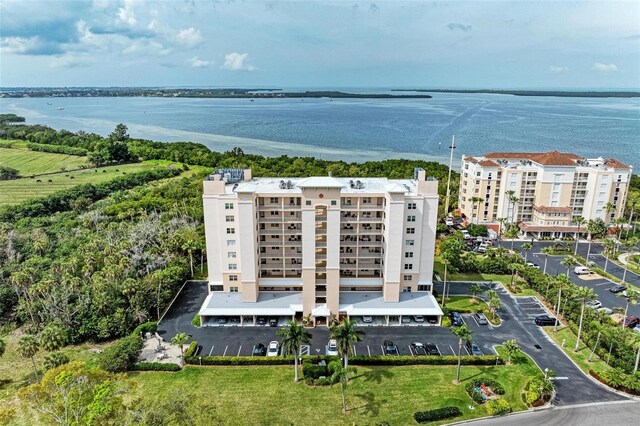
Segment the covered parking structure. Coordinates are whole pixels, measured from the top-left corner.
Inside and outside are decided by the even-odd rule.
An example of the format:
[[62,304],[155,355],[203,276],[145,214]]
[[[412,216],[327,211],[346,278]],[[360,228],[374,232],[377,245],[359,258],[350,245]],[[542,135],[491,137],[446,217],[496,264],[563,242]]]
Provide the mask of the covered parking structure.
[[216,318],[221,319],[238,319],[239,325],[257,325],[257,321],[258,317],[295,319],[296,314],[301,314],[303,309],[302,300],[302,294],[297,292],[260,292],[257,302],[249,302],[242,300],[242,293],[213,292],[208,295],[199,312],[202,326],[212,325]]
[[[399,326],[403,324],[403,317],[414,317],[418,316],[435,318],[437,325],[440,325],[443,313],[437,302],[431,293],[425,292],[404,292],[400,294],[398,302],[389,302],[385,301],[382,292],[341,292],[340,297],[340,314],[349,317],[363,317],[368,316],[380,318],[384,318],[384,325],[395,325],[396,319]],[[423,324],[427,325],[429,324],[426,320]]]

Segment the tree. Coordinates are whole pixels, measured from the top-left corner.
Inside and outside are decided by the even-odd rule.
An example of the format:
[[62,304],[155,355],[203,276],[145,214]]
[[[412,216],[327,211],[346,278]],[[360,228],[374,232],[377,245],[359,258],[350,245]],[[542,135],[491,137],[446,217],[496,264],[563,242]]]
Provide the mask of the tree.
[[633,221],[636,207],[640,204],[640,194],[629,195],[627,202],[627,207],[630,208],[629,225],[627,229],[626,236],[628,238],[630,229],[631,230],[632,226],[634,234],[636,229],[635,224]]
[[611,212],[615,210],[617,208],[616,207],[613,203],[609,202],[605,204],[604,208],[606,212],[607,216],[606,219],[606,223],[610,223],[612,218],[611,217]]
[[52,322],[45,327],[41,333],[40,338],[40,346],[47,351],[56,351],[64,346],[67,342],[68,338],[63,328],[58,324]]
[[[637,237],[632,237],[627,239],[623,246],[627,249],[627,261],[631,264],[637,245],[640,241]],[[624,282],[626,282],[626,276],[629,268],[623,267],[624,270],[622,280]]]
[[637,291],[629,287],[626,291],[626,295],[623,296],[626,301],[625,308],[623,316],[623,319],[621,323],[621,327],[624,328],[628,312],[629,305],[636,305],[640,298],[640,292]]
[[114,130],[108,137],[111,141],[125,141],[129,140],[130,137],[128,133],[128,129],[126,125],[120,123],[118,124],[117,124]]
[[525,263],[527,262],[528,258],[528,251],[529,251],[533,248],[533,244],[529,242],[526,242],[522,244],[521,248],[525,251],[525,255],[524,257]]
[[636,355],[634,367],[633,372],[634,376],[637,373],[640,361],[640,339],[636,336],[634,336],[632,344],[634,349],[636,349]]
[[442,262],[444,265],[444,272],[443,291],[441,304],[444,306],[445,302],[446,291],[447,283],[447,278],[448,266],[450,263],[449,259],[443,256],[442,258]]
[[550,247],[545,247],[541,249],[541,251],[545,256],[545,260],[543,270],[543,274],[546,274],[548,259],[548,257],[551,253],[552,255],[553,249]]
[[575,267],[578,263],[575,258],[571,256],[567,256],[559,263],[567,268],[566,275],[568,277],[569,277],[569,273],[571,269]]
[[499,223],[498,238],[501,238],[502,234],[502,229],[507,219],[502,217],[500,217],[495,220]]
[[517,197],[514,196],[510,197],[510,200],[513,205],[512,214],[512,223],[515,223],[516,207],[516,206],[520,201],[521,200]]
[[466,343],[471,341],[472,337],[472,331],[467,329],[466,324],[463,324],[461,327],[453,328],[452,329],[453,334],[457,336],[459,340],[458,351],[458,359],[456,379],[456,383],[459,384],[460,382],[460,376],[462,348],[463,342]]
[[579,327],[574,352],[578,352],[583,323],[584,313],[587,302],[595,299],[596,295],[593,290],[589,287],[584,286],[578,288],[577,297],[581,303],[581,312],[579,322]]
[[6,343],[4,339],[2,338],[0,338],[0,356],[1,358],[4,354],[6,350]]
[[511,339],[504,342],[503,343],[503,347],[506,352],[508,356],[508,359],[507,364],[511,364],[511,359],[513,355],[515,355],[521,351],[520,347],[515,339]]
[[615,255],[616,243],[612,240],[607,238],[603,240],[602,244],[604,248],[605,261],[604,272],[606,272],[609,258],[607,257],[610,255]]
[[580,235],[580,227],[584,224],[586,223],[586,219],[582,216],[579,215],[574,218],[574,222],[577,225],[576,240],[574,252],[574,255],[577,255],[578,243],[579,243]]
[[608,317],[603,311],[597,311],[593,314],[595,315],[595,319],[592,324],[592,328],[598,331],[596,339],[593,348],[587,362],[591,362],[599,343],[600,339],[603,329],[603,325],[608,318]]
[[477,300],[477,296],[483,293],[483,291],[480,286],[476,283],[474,283],[470,285],[469,290],[473,297],[473,298]]
[[515,250],[514,249],[514,243],[519,234],[517,226],[509,226],[506,232],[504,233],[505,237],[511,239],[511,251]]
[[344,367],[348,369],[348,359],[353,350],[353,344],[363,340],[364,332],[356,329],[356,321],[345,318],[337,325],[330,327],[330,338],[337,340],[339,354],[344,360]]
[[25,334],[19,340],[16,348],[19,355],[25,358],[30,358],[32,362],[35,376],[38,381],[39,377],[37,369],[34,358],[39,349],[38,341],[35,337],[31,335]]
[[515,274],[521,270],[521,265],[518,263],[513,263],[509,264],[510,271],[511,269],[511,274],[510,287],[512,292],[515,292]]
[[184,351],[183,346],[189,341],[190,337],[189,335],[183,332],[180,332],[175,335],[171,340],[171,344],[173,345],[177,345],[180,349],[181,355],[181,359],[184,363]]
[[558,327],[561,305],[562,289],[568,287],[571,283],[567,273],[567,275],[558,275],[555,279],[555,283],[558,289],[558,294],[556,311],[556,315],[554,327],[554,332],[557,332],[557,327]]
[[310,345],[312,334],[301,325],[292,320],[289,320],[286,326],[279,329],[276,334],[279,336],[283,337],[282,344],[285,354],[293,354],[294,358],[294,382],[298,382],[298,358],[300,350],[300,346],[304,344]]
[[506,190],[505,196],[507,197],[508,205],[507,213],[507,217],[508,219],[510,215],[513,223],[513,213],[511,210],[511,205],[512,201],[515,196],[516,191],[512,190],[508,190],[507,192]]
[[0,181],[5,180],[10,180],[17,179],[19,176],[19,172],[17,169],[9,168],[11,167],[0,166]]
[[489,299],[489,309],[491,313],[492,319],[495,320],[496,312],[496,310],[500,308],[502,306],[502,302],[497,294],[494,290],[490,290],[486,292]]
[[340,384],[342,396],[342,408],[343,414],[347,414],[346,390],[349,379],[349,373],[353,370],[349,367],[344,366],[339,362],[334,360],[329,363],[328,368],[331,373],[331,381],[334,383],[338,382]]
[[69,358],[65,354],[61,352],[51,352],[45,356],[44,361],[45,370],[49,370],[60,366],[65,364],[69,362]]
[[195,277],[194,276],[194,272],[193,251],[199,249],[199,241],[198,234],[195,229],[192,228],[186,233],[184,241],[182,245],[182,249],[188,252],[190,264],[191,278]]
[[[471,197],[470,200],[472,203],[472,216],[474,212],[475,213],[476,208],[476,204],[477,204],[483,201],[483,198],[478,197],[474,196],[475,197]],[[476,224],[480,223],[479,222],[480,215],[480,211],[479,208],[476,217]]]

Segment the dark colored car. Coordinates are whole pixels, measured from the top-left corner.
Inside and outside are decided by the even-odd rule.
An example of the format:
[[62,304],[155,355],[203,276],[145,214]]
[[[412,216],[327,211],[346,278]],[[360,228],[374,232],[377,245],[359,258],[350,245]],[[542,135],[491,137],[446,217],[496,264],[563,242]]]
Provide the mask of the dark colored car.
[[217,323],[220,324],[227,324],[227,319],[223,317],[219,317],[221,318],[218,318]]
[[269,321],[269,326],[273,327],[277,327],[278,323],[278,319],[276,318],[270,318]]
[[552,318],[547,315],[540,315],[535,318],[535,324],[539,326],[550,326],[555,325],[556,321],[555,318]]
[[385,355],[399,355],[398,349],[396,345],[391,341],[390,340],[386,340],[383,342],[383,346]]
[[461,316],[458,312],[451,312],[450,314],[452,326],[462,326],[463,324],[463,320]]
[[260,325],[266,325],[266,318],[264,317],[258,317],[257,320],[257,324]]
[[426,345],[424,345],[426,351],[428,355],[439,356],[441,355],[436,345],[432,343],[426,343]]
[[426,355],[427,353],[426,348],[424,344],[420,342],[415,341],[411,343],[412,352],[416,355]]
[[615,285],[609,289],[610,292],[615,293],[619,293],[624,291],[628,289],[624,286],[620,285]]
[[[640,319],[637,317],[633,315],[629,316],[627,316],[624,321],[624,327],[630,328],[634,328],[636,325],[640,324]],[[622,320],[618,322],[622,325]]]
[[266,354],[266,347],[261,343],[259,343],[254,346],[252,354],[254,356],[265,356]]
[[483,354],[479,347],[476,343],[472,341],[468,341],[466,345],[468,351],[471,355],[475,356],[479,356],[483,355]]

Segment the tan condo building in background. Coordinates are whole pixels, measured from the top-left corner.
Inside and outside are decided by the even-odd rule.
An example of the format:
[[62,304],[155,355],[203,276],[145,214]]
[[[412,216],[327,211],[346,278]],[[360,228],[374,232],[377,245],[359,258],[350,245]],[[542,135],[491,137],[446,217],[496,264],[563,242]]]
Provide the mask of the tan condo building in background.
[[416,169],[414,179],[310,177],[306,178],[254,178],[250,169],[220,169],[205,180],[203,197],[208,271],[209,293],[199,313],[203,325],[225,324],[230,321],[246,325],[260,325],[273,321],[281,323],[288,319],[306,319],[315,324],[327,324],[333,318],[350,317],[364,324],[439,324],[442,312],[432,295],[434,252],[438,202],[437,181],[426,177],[424,169]]
[[[533,237],[560,237],[575,234],[579,228],[573,220],[580,215],[586,220],[601,219],[609,223],[623,214],[633,168],[614,159],[588,159],[574,154],[551,151],[546,153],[523,153],[495,152],[476,157],[463,156],[458,204],[462,214],[472,223],[487,224],[497,223],[500,217],[509,222],[519,223],[522,232]],[[583,224],[581,234],[585,230]]]

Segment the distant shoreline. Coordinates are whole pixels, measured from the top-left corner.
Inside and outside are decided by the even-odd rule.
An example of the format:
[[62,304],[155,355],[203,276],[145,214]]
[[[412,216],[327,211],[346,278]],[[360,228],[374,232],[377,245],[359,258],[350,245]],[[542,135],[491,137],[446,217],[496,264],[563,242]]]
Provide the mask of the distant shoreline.
[[386,99],[431,99],[432,95],[420,94],[403,95],[383,94],[373,94],[350,93],[338,91],[319,91],[285,92],[280,89],[177,89],[125,88],[36,88],[32,89],[22,88],[0,90],[0,98],[22,98],[26,97],[41,98],[90,97],[154,97],[177,98],[242,98],[251,100],[265,98],[336,98],[340,99],[347,98]]
[[620,98],[631,98],[640,97],[640,92],[626,91],[568,91],[524,90],[502,90],[480,89],[392,89],[391,92],[408,92],[431,93],[449,93],[472,94],[496,94],[522,96],[542,96],[565,97],[578,97],[601,98],[613,97]]

